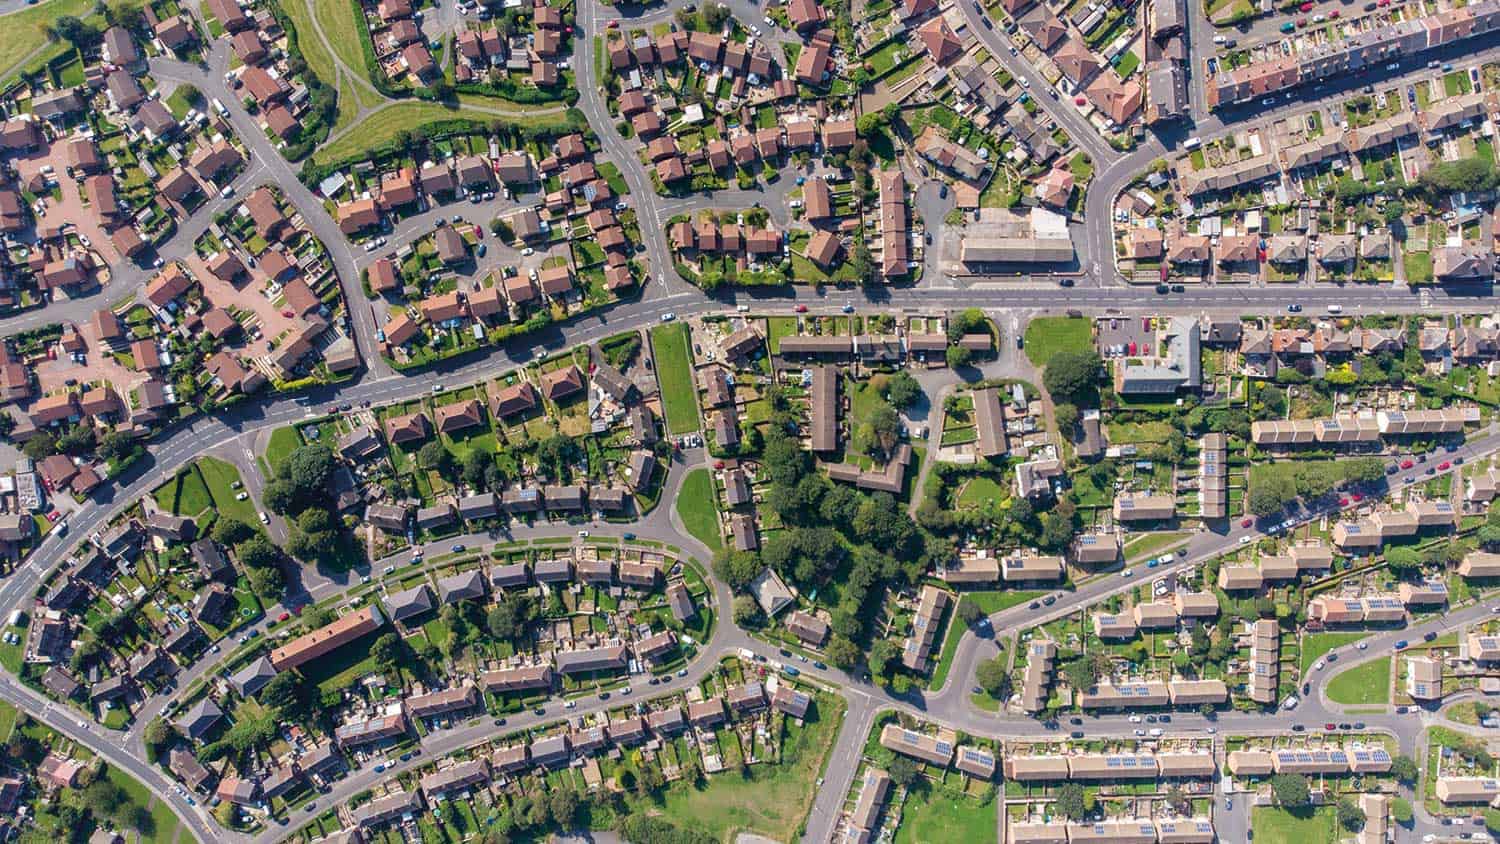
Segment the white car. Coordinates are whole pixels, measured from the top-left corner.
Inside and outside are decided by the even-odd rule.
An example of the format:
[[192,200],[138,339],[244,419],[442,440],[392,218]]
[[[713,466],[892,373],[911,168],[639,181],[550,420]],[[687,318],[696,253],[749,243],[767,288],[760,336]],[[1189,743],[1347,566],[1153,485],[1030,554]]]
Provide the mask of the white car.
[[267,514],[263,511],[259,511],[258,514],[259,521],[264,525],[269,525],[269,518]]
[[1252,536],[1241,536],[1239,540],[1239,544],[1243,545],[1248,544],[1252,541]]
[[1134,714],[1130,715],[1128,719],[1130,723],[1141,723],[1143,718],[1139,715]]
[[236,495],[236,501],[243,501],[248,500],[248,493],[244,492],[241,492]]
[[1368,643],[1362,641],[1357,644],[1357,650],[1366,650],[1368,647]]
[[660,318],[661,322],[665,323],[670,322],[676,319],[676,315],[675,312],[667,312],[662,314]]
[[1325,666],[1325,660],[1319,659],[1313,666],[1314,670],[1321,671]]
[[534,254],[534,249],[531,247],[525,247],[521,252],[522,255],[528,257]]
[[748,305],[744,304],[740,304],[736,308],[737,312],[744,313],[748,312],[750,309]]
[[586,538],[590,535],[588,530],[578,530],[577,535],[581,538]]

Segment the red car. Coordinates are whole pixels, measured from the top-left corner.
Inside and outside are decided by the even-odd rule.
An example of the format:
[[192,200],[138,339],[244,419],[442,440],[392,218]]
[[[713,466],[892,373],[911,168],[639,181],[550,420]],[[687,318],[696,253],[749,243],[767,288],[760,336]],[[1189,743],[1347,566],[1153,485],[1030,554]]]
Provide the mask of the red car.
[[1329,722],[1324,725],[1325,731],[1333,731],[1337,729],[1336,723]]
[[796,306],[795,311],[798,313],[805,313],[809,310],[805,304],[800,304]]
[[1305,16],[1297,19],[1296,23],[1297,27],[1301,28],[1305,28],[1308,24],[1308,20]]
[[1303,2],[1299,7],[1299,12],[1306,13],[1312,11],[1314,7],[1314,3],[1310,2]]
[[1087,104],[1087,99],[1083,96],[1075,96],[1075,104],[1078,106],[1083,106]]
[[723,461],[716,461],[713,467],[717,470],[722,470],[725,465]]
[[1347,497],[1339,498],[1339,505],[1342,507],[1349,505],[1350,501]]
[[1252,527],[1253,523],[1253,519],[1249,518],[1245,518],[1241,523],[1241,528],[1248,528]]
[[1451,464],[1445,460],[1436,467],[1440,471],[1445,471],[1449,469]]
[[1328,15],[1329,19],[1338,19],[1340,16],[1340,11],[1336,9],[1331,11]]
[[1352,498],[1355,502],[1359,502],[1363,500],[1363,495],[1360,493],[1353,493]]
[[[608,21],[607,26],[608,29],[617,29],[619,25],[618,19],[612,19]],[[1306,6],[1311,7],[1309,2]],[[1306,12],[1306,9],[1302,10]]]
[[1401,461],[1400,466],[1403,470],[1412,468],[1414,465],[1413,461],[1409,459]]
[[278,616],[277,620],[282,622],[287,621],[290,617],[290,613],[284,611]]

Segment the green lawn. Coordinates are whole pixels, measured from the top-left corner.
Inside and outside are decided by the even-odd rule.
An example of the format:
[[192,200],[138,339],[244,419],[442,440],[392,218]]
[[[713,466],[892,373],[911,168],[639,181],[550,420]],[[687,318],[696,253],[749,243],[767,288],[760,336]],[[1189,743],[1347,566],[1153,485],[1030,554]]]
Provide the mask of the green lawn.
[[[647,803],[628,797],[627,804],[631,810],[658,813],[674,824],[710,835],[717,841],[731,840],[735,832],[754,832],[779,842],[797,839],[818,788],[816,782],[844,714],[844,702],[832,694],[818,694],[806,724],[800,727],[787,718],[780,763],[752,765],[742,777],[730,771],[710,777],[705,785],[696,787],[683,783],[673,784]],[[732,731],[721,731],[721,741],[734,742]]]
[[150,829],[144,830],[140,840],[147,842],[159,842],[170,844],[176,839],[180,822],[168,805],[158,802],[153,805],[153,797],[145,786],[121,770],[113,766],[108,766],[106,775],[108,779],[127,794],[130,802],[142,808],[149,807]]
[[94,9],[94,0],[51,0],[43,3],[0,16],[0,56],[4,56],[4,68],[0,75],[8,76],[20,62],[47,43],[45,27],[58,18],[64,16],[85,17]]
[[1330,651],[1355,642],[1371,634],[1363,632],[1325,632],[1303,634],[1301,642],[1301,672],[1306,674],[1310,666],[1318,659]]
[[235,489],[233,485],[243,480],[238,470],[232,463],[211,457],[203,457],[196,463],[211,496],[216,510],[222,514],[253,525],[258,519],[255,502],[249,498],[239,502],[235,497],[244,489]]
[[1065,317],[1039,317],[1031,320],[1026,329],[1024,337],[1026,355],[1034,366],[1043,367],[1052,356],[1063,351],[1086,352],[1093,349],[1091,320]]
[[[390,144],[402,130],[413,129],[431,122],[453,120],[471,120],[486,124],[497,119],[524,127],[537,129],[566,127],[565,108],[559,105],[526,106],[495,98],[472,95],[459,95],[456,109],[437,102],[410,100],[395,101],[367,114],[355,128],[319,149],[312,159],[317,165],[329,164],[360,155],[374,148]],[[495,109],[504,109],[503,114]]]
[[265,456],[268,463],[273,471],[278,470],[281,464],[294,450],[302,445],[302,440],[294,426],[285,426],[274,430],[270,437]]
[[967,480],[958,497],[956,504],[961,507],[980,507],[987,501],[1000,500],[1007,497],[1007,491],[995,480],[986,476],[978,476]]
[[711,549],[717,551],[723,546],[719,527],[712,479],[708,469],[699,468],[691,471],[685,476],[676,503],[678,516],[689,533]]
[[895,844],[913,844],[949,840],[975,844],[997,841],[999,800],[982,801],[972,798],[961,798],[928,785],[911,791],[903,806],[900,825],[894,837]]
[[995,591],[977,591],[964,593],[962,600],[977,605],[982,612],[987,616],[1039,598],[1047,593],[1040,591],[1012,590],[997,590]]
[[1331,844],[1338,839],[1335,811],[1331,806],[1295,814],[1280,808],[1266,807],[1254,807],[1252,811],[1252,827],[1256,844]]
[[1391,659],[1386,655],[1370,662],[1350,668],[1335,676],[1329,681],[1326,690],[1328,700],[1342,704],[1384,704],[1389,702],[1389,691],[1391,675]]
[[1187,539],[1188,534],[1184,532],[1155,532],[1142,535],[1126,542],[1123,547],[1123,554],[1127,560],[1132,560],[1142,556],[1150,555],[1159,550],[1173,546]]
[[194,467],[190,466],[176,474],[173,479],[154,490],[153,496],[157,504],[162,510],[177,515],[196,516],[212,508],[213,501],[201,475]]
[[700,429],[697,393],[692,376],[688,329],[681,322],[653,327],[651,337],[656,369],[668,433],[675,436]]

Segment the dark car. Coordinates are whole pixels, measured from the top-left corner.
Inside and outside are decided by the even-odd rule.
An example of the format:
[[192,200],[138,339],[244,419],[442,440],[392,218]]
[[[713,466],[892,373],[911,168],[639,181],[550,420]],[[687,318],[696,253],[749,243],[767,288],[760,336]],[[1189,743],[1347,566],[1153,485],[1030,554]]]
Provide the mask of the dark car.
[[1348,722],[1342,722],[1338,725],[1340,730],[1352,730],[1352,724]]
[[1429,632],[1423,635],[1423,642],[1432,642],[1438,637],[1436,632]]
[[948,186],[944,183],[940,185],[939,194],[941,198],[946,199],[948,195]]
[[814,667],[820,670],[828,670],[828,666],[824,663],[819,661],[813,663]]
[[1070,738],[1075,739],[1081,739],[1085,737],[1084,731],[1079,730],[1074,731],[1070,732]]
[[1073,287],[1075,283],[1074,279],[1070,278],[1063,278],[1059,280],[1060,287],[1068,288]]
[[501,717],[494,719],[493,724],[496,726],[504,726],[507,722],[506,718]]
[[1049,595],[1043,598],[1043,604],[1049,606],[1055,603],[1057,599],[1055,595]]
[[1295,724],[1291,726],[1291,730],[1295,732],[1302,732],[1306,729],[1305,725],[1299,724]]
[[1029,609],[1036,610],[1034,609],[1039,609],[1041,605],[1039,601],[1032,601],[1029,605]]
[[1367,728],[1365,722],[1354,722],[1353,729],[1358,730],[1363,730]]
[[1083,720],[1078,717],[1072,717],[1068,720],[1071,725],[1078,726],[1083,724]]
[[1159,716],[1158,720],[1162,723],[1170,723],[1172,719],[1172,715],[1164,714]]
[[1158,294],[1166,294],[1170,292],[1170,286],[1164,283],[1155,286],[1155,292]]
[[778,651],[781,656],[789,658],[793,656],[792,652],[785,648],[782,648]]
[[1170,286],[1172,292],[1180,293],[1185,292],[1186,289],[1184,285],[1180,284],[1174,284]]
[[534,714],[539,715],[545,715],[545,707],[539,706],[533,709]]

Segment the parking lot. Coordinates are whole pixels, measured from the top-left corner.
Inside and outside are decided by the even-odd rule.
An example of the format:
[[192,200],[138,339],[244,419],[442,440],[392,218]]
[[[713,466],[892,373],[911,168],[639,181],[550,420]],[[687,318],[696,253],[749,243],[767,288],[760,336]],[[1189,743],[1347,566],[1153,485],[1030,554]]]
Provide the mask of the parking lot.
[[[1131,354],[1130,345],[1134,342],[1136,355],[1152,355],[1155,332],[1148,327],[1149,317],[1122,317],[1105,318],[1098,322],[1098,341],[1101,357],[1117,357]],[[1111,350],[1123,347],[1123,351],[1117,353]]]

